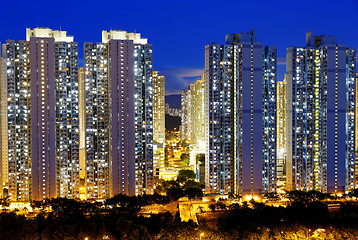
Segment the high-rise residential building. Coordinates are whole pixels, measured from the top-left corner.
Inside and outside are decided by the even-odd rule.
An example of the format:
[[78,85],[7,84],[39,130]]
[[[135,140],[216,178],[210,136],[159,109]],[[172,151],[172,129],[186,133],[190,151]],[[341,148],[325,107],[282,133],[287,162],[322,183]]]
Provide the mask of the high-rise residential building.
[[165,105],[165,114],[168,114],[172,116],[176,116],[181,117],[181,109],[171,108],[169,104],[167,102]]
[[314,36],[312,31],[306,34],[306,47],[288,47],[287,54],[286,111],[286,139],[286,189],[291,190],[316,190],[324,192],[341,191],[340,187],[350,190],[354,188],[355,174],[355,124],[356,50],[337,43],[337,38],[330,36]]
[[205,49],[205,117],[205,136],[207,149],[205,163],[205,182],[206,192],[217,193],[235,193],[239,194],[248,193],[253,194],[262,191],[276,191],[276,143],[276,117],[275,113],[276,105],[276,47],[266,47],[256,40],[256,31],[248,33],[230,34],[226,36],[226,44],[222,45],[215,43],[207,45]]
[[197,158],[200,155],[205,155],[206,150],[205,139],[205,88],[204,73],[202,79],[198,80],[194,83],[188,86],[187,90],[181,90],[181,105],[182,109],[181,120],[181,139],[190,141],[190,151],[189,164],[190,168],[195,169],[197,173],[197,177],[203,176],[206,174],[203,170],[205,163],[201,163],[202,172],[200,169],[200,163],[197,162]]
[[278,81],[277,84],[277,169],[277,187],[280,189],[285,189],[286,177],[286,78],[282,81]]
[[275,96],[277,93],[277,51],[276,47],[267,46],[263,48],[264,54],[264,62],[263,73],[264,77],[263,84],[263,99],[264,103],[263,116],[264,137],[263,148],[264,157],[263,164],[263,192],[276,192],[277,186],[277,117],[277,97]]
[[[79,90],[85,96],[83,100],[79,97],[81,101],[81,107],[84,106],[85,110],[84,116],[85,120],[81,121],[81,127],[83,122],[85,129],[85,137],[80,139],[80,145],[85,147],[85,198],[91,199],[96,198],[105,198],[110,196],[111,173],[110,169],[111,165],[111,120],[110,97],[109,92],[111,88],[110,81],[108,76],[109,72],[108,61],[109,63],[107,48],[106,44],[100,43],[84,43],[84,82],[81,77],[80,87],[84,90]],[[118,113],[113,116],[118,118]],[[133,146],[132,142],[127,143],[132,145]],[[114,149],[118,149],[117,145]]]
[[[6,58],[2,58],[0,54],[0,124],[1,129],[0,134],[0,145],[1,143],[0,159],[1,163],[0,164],[0,198],[3,198],[4,194],[4,188],[7,192],[8,178],[8,166],[7,161],[8,163],[7,152],[8,147],[7,144],[7,120],[6,122],[7,116],[7,83],[6,70],[7,72],[6,65]],[[0,52],[1,54],[1,46],[0,48]]]
[[181,139],[184,140],[190,140],[191,138],[191,132],[190,125],[191,127],[190,119],[191,121],[190,110],[190,106],[191,102],[190,97],[190,85],[187,90],[181,90]]
[[196,145],[200,145],[201,147],[205,146],[204,142],[205,142],[205,93],[205,87],[204,74],[201,80],[198,80],[194,83],[190,85],[190,123],[191,127],[190,128],[191,144]]
[[[6,101],[2,101],[2,132],[7,130],[8,136],[2,146],[3,159],[7,159],[8,179],[4,180],[2,184],[6,190],[9,197],[12,201],[19,201],[40,200],[50,197],[68,197],[75,198],[79,197],[78,154],[79,131],[78,126],[78,58],[77,44],[71,36],[67,36],[66,31],[58,31],[45,28],[26,29],[26,41],[7,40],[3,54],[6,59],[7,76],[6,83],[2,83],[6,88]],[[2,100],[5,98],[2,93]],[[7,149],[3,148],[7,145]]]
[[[355,188],[358,188],[358,131],[356,130],[355,147],[356,152],[355,165]],[[358,73],[356,73],[356,114],[358,114],[358,93],[357,95],[358,87]],[[355,125],[357,129],[358,126],[358,118],[356,115],[356,121]]]
[[[30,55],[29,42],[23,41],[8,41],[4,44],[2,56],[10,63],[6,70],[8,74],[1,85],[7,87],[1,91],[5,91],[5,95],[2,94],[2,120],[2,135],[7,135],[2,138],[2,169],[8,173],[6,179],[2,178],[2,183],[4,196],[9,196],[11,200],[18,201],[29,201],[31,198],[32,173],[31,162],[31,134],[29,134],[29,129],[31,132],[31,118],[29,109],[31,105],[31,100],[28,93],[31,93],[30,82]],[[44,179],[46,188],[48,185],[48,179]],[[5,144],[8,147],[5,149]]]
[[79,198],[83,200],[87,198],[86,175],[86,166],[87,168],[86,159],[86,122],[85,89],[85,78],[84,67],[80,67],[78,73],[78,79],[79,77],[78,86],[78,91],[79,97],[78,95],[79,109],[79,175],[80,181],[79,194]]
[[153,71],[153,152],[154,150],[153,157],[153,162],[154,178],[159,180],[160,174],[164,168],[164,163],[165,153],[164,149],[165,139],[165,75],[159,75],[159,71]]
[[139,33],[132,33],[116,30],[102,31],[102,43],[84,43],[85,98],[86,120],[86,192],[87,198],[103,198],[120,193],[132,195],[145,193],[149,194],[153,192],[153,93],[152,60],[152,45],[147,43],[147,39],[141,37]]
[[205,87],[204,74],[201,80],[199,80],[194,83],[190,85],[190,113],[188,114],[190,117],[189,125],[191,147],[190,150],[190,160],[189,164],[199,170],[200,165],[196,161],[197,156],[201,154],[205,154],[206,149],[205,142]]

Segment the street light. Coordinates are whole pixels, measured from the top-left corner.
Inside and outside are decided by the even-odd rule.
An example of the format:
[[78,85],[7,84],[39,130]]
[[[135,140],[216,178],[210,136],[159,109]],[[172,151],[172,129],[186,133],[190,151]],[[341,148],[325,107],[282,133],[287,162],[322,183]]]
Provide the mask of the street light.
[[201,233],[200,236],[200,240],[202,239],[202,236],[204,236],[204,233]]

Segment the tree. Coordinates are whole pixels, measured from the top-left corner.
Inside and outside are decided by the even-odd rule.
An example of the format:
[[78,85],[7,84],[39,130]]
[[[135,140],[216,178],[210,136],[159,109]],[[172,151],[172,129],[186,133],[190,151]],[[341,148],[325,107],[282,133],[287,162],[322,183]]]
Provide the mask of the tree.
[[197,210],[201,213],[204,213],[204,208],[202,206],[198,206]]
[[308,193],[303,191],[294,190],[286,193],[286,197],[292,202],[299,202],[306,203],[310,201],[310,197]]
[[310,200],[311,201],[321,201],[325,199],[329,198],[329,194],[323,193],[316,190],[312,190],[307,192],[308,197]]
[[186,196],[190,199],[196,198],[200,198],[203,197],[203,193],[200,187],[188,187],[184,192],[185,196]]
[[348,193],[348,196],[353,197],[358,197],[358,189],[355,189],[351,191]]
[[265,192],[263,195],[263,197],[269,201],[274,201],[279,200],[279,195],[277,193],[273,192]]
[[219,210],[223,211],[227,209],[227,207],[222,201],[218,201],[216,204],[216,208],[221,209]]
[[182,141],[181,142],[181,146],[185,147],[185,148],[189,147],[189,144],[184,140]]
[[198,154],[196,158],[196,163],[201,166],[204,166],[205,164],[205,154]]
[[189,154],[187,153],[182,153],[180,157],[182,161],[187,161],[189,158]]
[[168,189],[173,187],[180,188],[180,186],[178,182],[174,180],[167,180],[169,181],[165,181],[162,183],[162,187],[164,191],[167,191]]
[[0,199],[0,205],[2,206],[9,207],[9,199],[10,198],[6,197],[2,199]]
[[180,170],[178,174],[177,179],[176,179],[178,183],[184,183],[189,180],[195,180],[196,176],[196,174],[191,170],[187,170],[184,169]]
[[31,240],[33,239],[37,239],[36,234],[37,225],[35,221],[31,219],[26,219],[26,217],[22,215],[18,215],[13,212],[9,213],[0,213],[0,233],[1,239],[27,239]]
[[187,180],[184,184],[183,188],[186,189],[192,187],[203,188],[201,184],[200,183],[193,180]]
[[213,213],[216,209],[216,204],[210,204],[209,207],[209,208]]
[[233,211],[234,210],[240,210],[241,209],[241,205],[237,203],[234,203],[229,206],[229,210]]
[[242,205],[243,210],[244,209],[248,209],[249,207],[248,203],[246,202],[248,201],[244,201]]
[[188,167],[189,163],[189,154],[187,153],[182,153],[180,157],[182,161],[182,163],[185,163],[182,165],[187,165]]
[[183,190],[179,187],[172,187],[167,190],[166,194],[170,199],[175,201],[184,196],[184,194]]
[[231,199],[235,199],[236,197],[236,195],[234,193],[230,192],[228,198]]

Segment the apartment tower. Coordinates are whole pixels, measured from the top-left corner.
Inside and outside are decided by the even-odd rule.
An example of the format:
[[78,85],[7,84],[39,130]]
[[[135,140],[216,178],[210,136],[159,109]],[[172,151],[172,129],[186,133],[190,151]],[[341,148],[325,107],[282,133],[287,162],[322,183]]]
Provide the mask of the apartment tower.
[[286,95],[287,106],[286,129],[286,182],[286,189],[291,190],[316,190],[324,192],[335,192],[342,191],[345,185],[345,190],[350,190],[354,188],[355,176],[355,117],[356,59],[356,50],[337,43],[337,38],[330,36],[314,36],[313,32],[308,32],[306,36],[306,47],[288,47],[287,52],[287,72]]
[[188,86],[187,90],[181,90],[181,138],[183,141],[188,140],[190,141],[191,139],[191,128],[190,130],[191,122],[191,118],[190,111],[191,105],[190,107],[191,102],[190,95],[190,86]]
[[164,150],[165,138],[165,75],[159,75],[159,71],[153,71],[153,149],[154,153],[153,158],[153,163],[154,175],[155,179],[159,179],[160,175],[164,168],[164,160],[165,154]]
[[8,93],[1,94],[2,132],[8,133],[7,138],[1,136],[6,142],[2,144],[2,169],[7,168],[8,174],[8,179],[3,179],[3,185],[11,201],[21,201],[40,200],[51,197],[68,197],[75,198],[79,197],[78,148],[79,139],[78,120],[78,52],[77,43],[73,41],[73,37],[67,35],[65,31],[58,31],[45,28],[26,29],[26,41],[20,41],[8,40],[4,46],[3,55],[6,59],[7,76],[6,81],[2,83]]
[[276,121],[276,47],[266,46],[256,40],[256,32],[252,30],[248,33],[230,34],[226,36],[226,43],[222,45],[215,43],[207,45],[205,49],[205,111],[206,115],[205,124],[206,153],[205,172],[205,180],[206,192],[224,194],[228,193],[245,194],[254,194],[263,191],[276,191],[276,143]]
[[286,131],[286,78],[282,81],[278,81],[277,84],[277,169],[277,187],[282,190],[286,188]]
[[152,64],[152,45],[147,44],[147,39],[141,38],[140,34],[116,30],[102,31],[102,43],[84,43],[84,55],[86,127],[86,180],[87,198],[105,198],[119,193],[135,195],[153,192],[153,87]]
[[[7,188],[8,182],[8,165],[7,160],[8,162],[7,153],[8,150],[7,141],[8,136],[7,131],[7,93],[7,75],[6,58],[0,56],[0,125],[1,129],[0,134],[0,142],[1,146],[0,157],[0,198],[4,198],[7,194],[8,186]],[[1,43],[0,45],[0,54],[1,52]],[[6,194],[4,191],[5,188]]]

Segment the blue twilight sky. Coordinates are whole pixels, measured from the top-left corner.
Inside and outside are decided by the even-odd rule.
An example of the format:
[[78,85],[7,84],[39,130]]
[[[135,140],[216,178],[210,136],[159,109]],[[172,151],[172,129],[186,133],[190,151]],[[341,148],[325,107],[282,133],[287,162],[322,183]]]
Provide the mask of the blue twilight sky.
[[167,94],[179,93],[181,89],[200,78],[204,68],[204,46],[211,42],[224,43],[225,34],[235,32],[246,32],[253,28],[257,29],[258,39],[266,45],[276,45],[278,49],[278,80],[282,80],[285,70],[285,48],[291,45],[305,45],[305,32],[314,30],[317,35],[333,35],[337,37],[339,42],[358,49],[358,0],[302,0],[296,1],[284,0],[252,0],[200,1],[196,0],[148,1],[139,0],[129,1],[118,0],[114,1],[71,1],[67,0],[57,1],[10,1],[0,0],[0,43],[8,39],[21,40],[25,39],[25,27],[47,27],[65,30],[79,42],[80,58],[83,58],[83,45],[84,41],[93,42],[101,42],[101,30],[119,29],[139,32],[153,44],[154,54],[154,69],[166,75],[166,90]]

